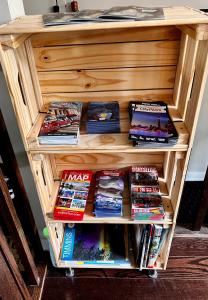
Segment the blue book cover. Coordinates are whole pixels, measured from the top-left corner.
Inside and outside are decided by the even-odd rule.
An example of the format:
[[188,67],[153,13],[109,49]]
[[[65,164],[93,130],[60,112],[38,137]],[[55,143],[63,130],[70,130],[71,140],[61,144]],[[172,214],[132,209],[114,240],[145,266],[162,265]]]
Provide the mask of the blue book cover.
[[72,228],[67,225],[65,229],[64,239],[63,244],[62,250],[61,259],[65,261],[69,261],[78,263],[89,264],[130,264],[126,254],[124,232],[124,225],[120,225],[86,224],[75,224]]

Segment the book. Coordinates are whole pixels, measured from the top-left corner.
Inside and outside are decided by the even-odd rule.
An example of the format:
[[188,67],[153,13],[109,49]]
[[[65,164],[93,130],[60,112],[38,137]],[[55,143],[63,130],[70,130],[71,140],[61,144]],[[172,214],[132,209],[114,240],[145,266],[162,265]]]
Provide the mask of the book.
[[120,121],[119,106],[118,102],[114,101],[115,102],[93,102],[89,103],[87,113],[87,121],[86,125],[87,133],[90,134],[114,133],[119,133],[120,131]]
[[75,224],[73,227],[66,225],[64,234],[64,238],[61,256],[61,260],[65,261],[69,261],[73,264],[78,265],[82,264],[113,265],[122,265],[126,266],[131,265],[130,261],[128,257],[128,249],[124,246],[128,244],[125,243],[125,225],[112,225],[96,224],[96,226],[93,224]]
[[129,133],[129,139],[133,141],[135,146],[139,146],[139,143],[168,143],[171,138],[177,141],[178,135],[173,122],[170,117],[167,106],[164,102],[145,102],[133,101],[129,103],[129,111],[131,123]]
[[86,205],[88,198],[89,190],[92,177],[92,172],[87,170],[64,170],[62,174],[62,178],[58,193],[57,200],[54,209],[54,219],[61,220],[82,220],[83,218]]
[[156,260],[158,256],[158,250],[160,247],[160,242],[162,234],[163,228],[163,226],[161,225],[154,225],[154,232],[153,234],[151,243],[149,253],[147,265],[148,268],[153,268],[155,264]]
[[145,250],[144,257],[142,267],[145,268],[147,267],[147,262],[149,255],[149,250],[152,239],[152,238],[154,231],[154,225],[152,224],[147,225],[148,229],[147,228],[148,232],[146,241]]
[[78,142],[79,128],[80,124],[82,107],[82,103],[78,102],[51,102],[48,111],[41,126],[38,138],[40,144],[57,145],[65,144],[70,145],[76,145]]
[[122,171],[116,170],[104,170],[96,173],[96,186],[95,193],[94,212],[96,217],[122,217],[123,190],[124,192],[124,175]]
[[109,9],[103,10],[94,10],[90,9],[82,10],[77,12],[63,13],[52,13],[43,15],[43,25],[48,26],[67,25],[72,24],[90,22],[104,22],[127,21],[151,20],[160,19],[164,19],[164,13],[162,8],[155,7],[155,8],[144,7],[132,6],[122,6],[120,7],[114,7]]
[[131,216],[133,220],[161,220],[165,218],[165,213],[162,201],[158,179],[158,173],[156,167],[146,166],[134,166],[130,168],[129,178],[131,198]]

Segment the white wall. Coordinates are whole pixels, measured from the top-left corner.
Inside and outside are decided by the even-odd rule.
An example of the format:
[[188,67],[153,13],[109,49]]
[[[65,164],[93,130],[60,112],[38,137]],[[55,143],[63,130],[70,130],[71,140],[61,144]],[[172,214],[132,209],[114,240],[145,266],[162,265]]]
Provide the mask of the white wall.
[[[140,1],[136,0],[107,0],[103,1],[95,0],[78,0],[79,6],[80,9],[95,8],[95,9],[99,8],[108,8],[113,6],[122,5],[128,5],[151,6],[176,6],[186,5],[198,8],[204,8],[208,7],[208,4],[206,0],[201,0],[197,1],[191,0],[151,0],[147,1],[143,0]],[[50,6],[51,8],[55,4],[55,0],[23,0],[26,14],[40,14],[45,13],[50,11]],[[64,10],[64,0],[58,0],[58,2],[62,10]],[[67,0],[67,4],[68,3],[72,2],[69,0]]]

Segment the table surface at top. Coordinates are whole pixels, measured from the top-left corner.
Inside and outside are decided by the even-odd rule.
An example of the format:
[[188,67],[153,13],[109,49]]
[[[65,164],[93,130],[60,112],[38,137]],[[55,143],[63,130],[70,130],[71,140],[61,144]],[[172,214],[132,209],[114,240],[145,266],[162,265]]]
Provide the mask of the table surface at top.
[[135,21],[117,22],[108,22],[80,24],[66,25],[56,26],[52,26],[44,27],[42,19],[42,15],[32,15],[19,17],[12,21],[7,24],[0,25],[0,34],[18,34],[31,33],[50,32],[69,31],[90,30],[101,29],[122,28],[141,27],[160,26],[175,25],[198,24],[208,24],[208,15],[196,9],[188,7],[165,7],[164,12],[165,18],[158,20]]

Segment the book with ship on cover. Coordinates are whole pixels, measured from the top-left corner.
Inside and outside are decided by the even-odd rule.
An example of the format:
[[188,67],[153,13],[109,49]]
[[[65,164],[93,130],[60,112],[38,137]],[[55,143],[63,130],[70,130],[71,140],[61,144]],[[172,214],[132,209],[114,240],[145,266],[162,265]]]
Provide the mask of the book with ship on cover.
[[82,103],[78,102],[51,102],[49,108],[49,109],[45,117],[39,133],[38,138],[40,144],[57,145],[67,144],[68,145],[75,145],[78,143],[79,129],[80,124],[82,107]]

